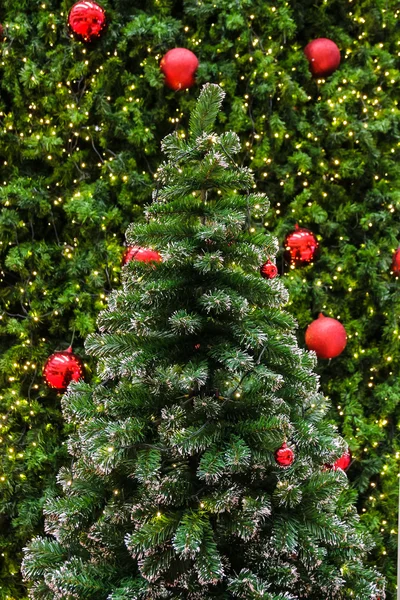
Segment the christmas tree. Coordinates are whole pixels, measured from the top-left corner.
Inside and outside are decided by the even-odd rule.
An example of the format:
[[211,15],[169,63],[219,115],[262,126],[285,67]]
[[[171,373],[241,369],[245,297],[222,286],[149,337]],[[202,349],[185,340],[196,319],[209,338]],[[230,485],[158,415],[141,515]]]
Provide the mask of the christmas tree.
[[267,197],[255,192],[252,171],[234,162],[241,145],[235,132],[215,134],[215,123],[224,95],[219,85],[205,85],[190,120],[188,141],[173,133],[162,141],[168,159],[158,170],[153,202],[146,210],[146,223],[131,225],[126,236],[131,245],[156,249],[163,259],[157,262],[130,261],[124,272],[123,289],[112,293],[108,308],[98,317],[100,332],[87,337],[86,352],[99,359],[98,382],[72,384],[63,399],[64,416],[76,429],[67,441],[73,464],[60,470],[58,481],[64,492],[45,503],[46,532],[54,537],[34,538],[26,552],[23,571],[32,584],[32,599],[80,598],[118,600],[137,598],[265,598],[269,600],[376,599],[384,593],[379,575],[361,562],[370,544],[361,532],[344,471],[329,468],[347,447],[325,418],[329,403],[318,390],[313,355],[299,348],[294,333],[294,319],[282,308],[289,298],[280,278],[262,277],[259,267],[276,256],[277,245],[274,237],[251,233],[253,215],[264,215],[268,209]]

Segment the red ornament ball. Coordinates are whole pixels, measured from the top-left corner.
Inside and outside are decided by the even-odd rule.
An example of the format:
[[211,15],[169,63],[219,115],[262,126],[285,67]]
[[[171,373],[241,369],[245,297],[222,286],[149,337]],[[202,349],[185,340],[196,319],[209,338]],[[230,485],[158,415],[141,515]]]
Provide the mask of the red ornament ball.
[[72,7],[69,13],[68,22],[71,29],[79,38],[86,42],[90,42],[99,37],[106,24],[106,15],[104,10],[100,5],[93,1],[89,0],[82,0],[75,3]]
[[314,234],[309,230],[305,228],[301,228],[296,224],[295,230],[287,235],[284,242],[285,250],[285,258],[292,266],[303,266],[308,264],[314,260],[319,246],[318,242]]
[[81,359],[72,352],[72,347],[70,347],[66,350],[56,352],[49,357],[44,365],[43,374],[46,385],[59,391],[65,391],[71,381],[77,381],[83,377],[83,365]]
[[305,334],[305,341],[308,349],[316,352],[318,358],[328,359],[333,358],[341,354],[346,346],[347,340],[346,332],[344,327],[337,319],[326,317],[321,313],[318,318],[309,325]]
[[122,262],[124,266],[132,260],[148,263],[149,262],[161,262],[162,260],[161,255],[157,251],[147,248],[136,246],[128,246],[123,256]]
[[339,67],[341,58],[339,48],[332,40],[325,38],[319,38],[312,41],[305,47],[304,51],[305,55],[308,60],[311,73],[315,77],[325,77],[330,75]]
[[194,53],[185,48],[175,48],[168,51],[161,60],[160,64],[160,68],[165,76],[165,84],[175,91],[192,87],[195,82],[195,76],[199,63],[198,59]]
[[336,460],[332,467],[333,470],[337,470],[340,469],[344,471],[350,466],[352,459],[351,453],[349,449],[337,460]]
[[294,453],[292,449],[288,447],[286,443],[281,444],[283,445],[274,453],[276,463],[280,466],[285,468],[291,466],[293,462],[295,457]]
[[260,268],[260,272],[263,278],[268,279],[272,279],[276,277],[278,273],[278,270],[276,266],[273,262],[269,260],[263,264]]
[[392,262],[392,269],[393,273],[397,276],[400,276],[400,247],[394,252]]

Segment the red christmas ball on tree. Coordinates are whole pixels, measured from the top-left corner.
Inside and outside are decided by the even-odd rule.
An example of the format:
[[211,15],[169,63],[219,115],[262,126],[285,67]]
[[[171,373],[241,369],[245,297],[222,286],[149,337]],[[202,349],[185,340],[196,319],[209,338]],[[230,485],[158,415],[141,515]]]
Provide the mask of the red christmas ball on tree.
[[136,246],[128,246],[124,254],[122,261],[123,265],[128,263],[132,260],[143,262],[161,262],[162,258],[158,252],[149,248],[147,248]]
[[90,42],[99,37],[106,24],[106,15],[104,10],[100,5],[93,1],[89,0],[82,0],[75,3],[72,7],[69,13],[68,22],[71,29],[78,37],[87,42]]
[[65,391],[71,381],[77,381],[83,377],[83,364],[79,357],[72,352],[72,347],[70,347],[66,350],[56,352],[49,357],[46,362],[43,369],[43,374],[46,384],[50,387],[58,390],[59,391]]
[[393,273],[397,276],[400,276],[400,247],[394,252],[392,262],[392,269]]
[[345,470],[350,466],[352,458],[350,450],[348,449],[340,458],[336,460],[332,467],[333,470],[337,470],[340,469]]
[[283,445],[274,453],[276,463],[282,467],[290,467],[293,462],[295,457],[293,450],[288,447],[286,443],[281,444]]
[[285,258],[292,266],[301,266],[306,265],[313,261],[319,246],[318,242],[314,234],[309,230],[305,228],[300,228],[296,223],[295,230],[287,235],[284,242],[285,250]]
[[278,270],[276,266],[273,262],[269,260],[263,264],[260,268],[260,272],[263,278],[268,279],[272,279],[276,277],[278,273]]
[[319,358],[329,359],[340,355],[346,346],[347,340],[346,332],[344,327],[337,319],[326,317],[321,313],[318,318],[309,325],[305,334],[305,341],[309,350],[314,350]]
[[170,50],[165,54],[160,63],[160,67],[165,76],[165,82],[167,86],[176,91],[189,88],[195,84],[195,74],[198,68],[199,62],[195,54],[189,50],[184,48],[175,48]]
[[304,52],[309,64],[312,75],[316,77],[325,77],[331,74],[339,67],[341,58],[339,48],[332,40],[325,38],[319,38],[312,41],[305,47]]

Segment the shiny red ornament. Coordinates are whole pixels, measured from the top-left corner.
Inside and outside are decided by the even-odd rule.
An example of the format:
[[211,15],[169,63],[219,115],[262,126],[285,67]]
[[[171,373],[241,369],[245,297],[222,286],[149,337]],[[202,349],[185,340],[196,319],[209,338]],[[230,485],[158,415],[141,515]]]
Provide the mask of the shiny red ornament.
[[263,278],[268,279],[272,279],[276,277],[278,273],[278,270],[276,266],[272,261],[269,260],[263,264],[260,268],[260,272]]
[[400,247],[394,252],[392,260],[392,269],[393,273],[397,276],[400,276]]
[[335,461],[331,468],[334,470],[336,470],[340,469],[344,471],[350,466],[352,459],[351,453],[349,449],[347,449],[340,458]]
[[314,259],[319,246],[318,242],[313,232],[305,228],[300,228],[296,223],[295,230],[287,235],[284,242],[285,250],[285,258],[292,266],[303,266],[311,263]]
[[286,443],[281,444],[283,445],[274,453],[276,463],[280,466],[285,468],[291,466],[293,462],[295,457],[294,453],[292,449],[288,447]]
[[147,248],[136,246],[128,246],[123,256],[122,262],[124,266],[132,260],[148,263],[149,262],[161,262],[162,260],[161,255],[157,251]]
[[72,352],[72,347],[70,347],[64,351],[57,351],[48,358],[43,369],[43,374],[46,385],[59,391],[65,391],[72,380],[73,381],[77,381],[83,377],[83,364],[80,358]]
[[330,359],[340,355],[346,347],[347,339],[346,331],[343,325],[337,319],[326,317],[321,313],[318,318],[309,325],[305,334],[305,341],[308,349],[316,352],[318,358]]
[[198,59],[194,53],[185,48],[175,48],[168,51],[161,60],[160,64],[160,68],[165,76],[165,84],[175,91],[192,87],[195,82],[195,76],[199,63]]
[[310,71],[314,77],[325,77],[330,75],[339,67],[341,59],[339,48],[332,40],[325,38],[319,38],[312,41],[305,47],[304,52],[309,63]]
[[5,36],[4,35],[4,28],[2,24],[0,22],[0,41],[3,41]]
[[86,42],[90,42],[99,37],[106,25],[106,15],[104,10],[100,5],[93,1],[89,0],[82,0],[75,3],[72,7],[69,13],[68,22],[71,29],[79,38]]

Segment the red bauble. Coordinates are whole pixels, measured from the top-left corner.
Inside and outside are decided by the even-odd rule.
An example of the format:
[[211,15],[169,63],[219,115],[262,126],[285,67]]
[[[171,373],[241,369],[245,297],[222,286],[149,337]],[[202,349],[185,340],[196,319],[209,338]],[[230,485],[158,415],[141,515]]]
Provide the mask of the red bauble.
[[304,50],[305,55],[309,62],[310,71],[314,77],[325,77],[332,74],[339,66],[341,58],[339,48],[332,40],[325,38],[318,38],[309,43]]
[[161,256],[157,251],[147,248],[136,246],[128,246],[123,256],[122,262],[124,266],[132,260],[143,262],[161,262],[162,260]]
[[199,64],[199,62],[195,54],[189,50],[184,48],[174,48],[167,52],[162,59],[160,63],[160,67],[165,76],[165,82],[167,86],[176,91],[176,90],[187,89],[194,85],[195,81],[195,74]]
[[278,273],[278,270],[276,266],[273,262],[269,260],[263,264],[260,268],[260,272],[263,278],[268,279],[272,279],[276,277]]
[[296,223],[295,230],[287,235],[284,242],[285,250],[285,258],[291,265],[298,266],[306,265],[313,261],[319,246],[318,242],[314,234],[309,230],[304,228],[300,228]]
[[350,466],[352,459],[351,453],[349,449],[336,461],[335,462],[331,468],[334,470],[336,470],[340,469],[344,471],[345,470]]
[[90,42],[99,37],[106,24],[106,15],[104,10],[100,5],[93,1],[89,0],[82,0],[75,3],[72,7],[69,13],[68,22],[71,29],[78,37],[86,42]]
[[295,457],[293,451],[288,447],[286,443],[281,444],[283,445],[274,453],[276,463],[282,467],[290,467],[293,462]]
[[346,332],[344,327],[337,319],[326,317],[321,313],[318,318],[309,325],[305,334],[305,341],[309,350],[314,350],[319,358],[329,359],[340,355],[346,346],[347,340]]
[[77,381],[83,377],[83,364],[79,357],[72,352],[72,347],[70,347],[66,350],[56,352],[49,357],[46,362],[43,369],[43,374],[46,384],[50,387],[58,390],[59,391],[65,391],[71,381]]
[[393,273],[397,276],[400,276],[400,247],[394,252],[392,262],[392,269]]
[[0,24],[0,41],[3,41],[4,37],[4,28],[2,24]]

